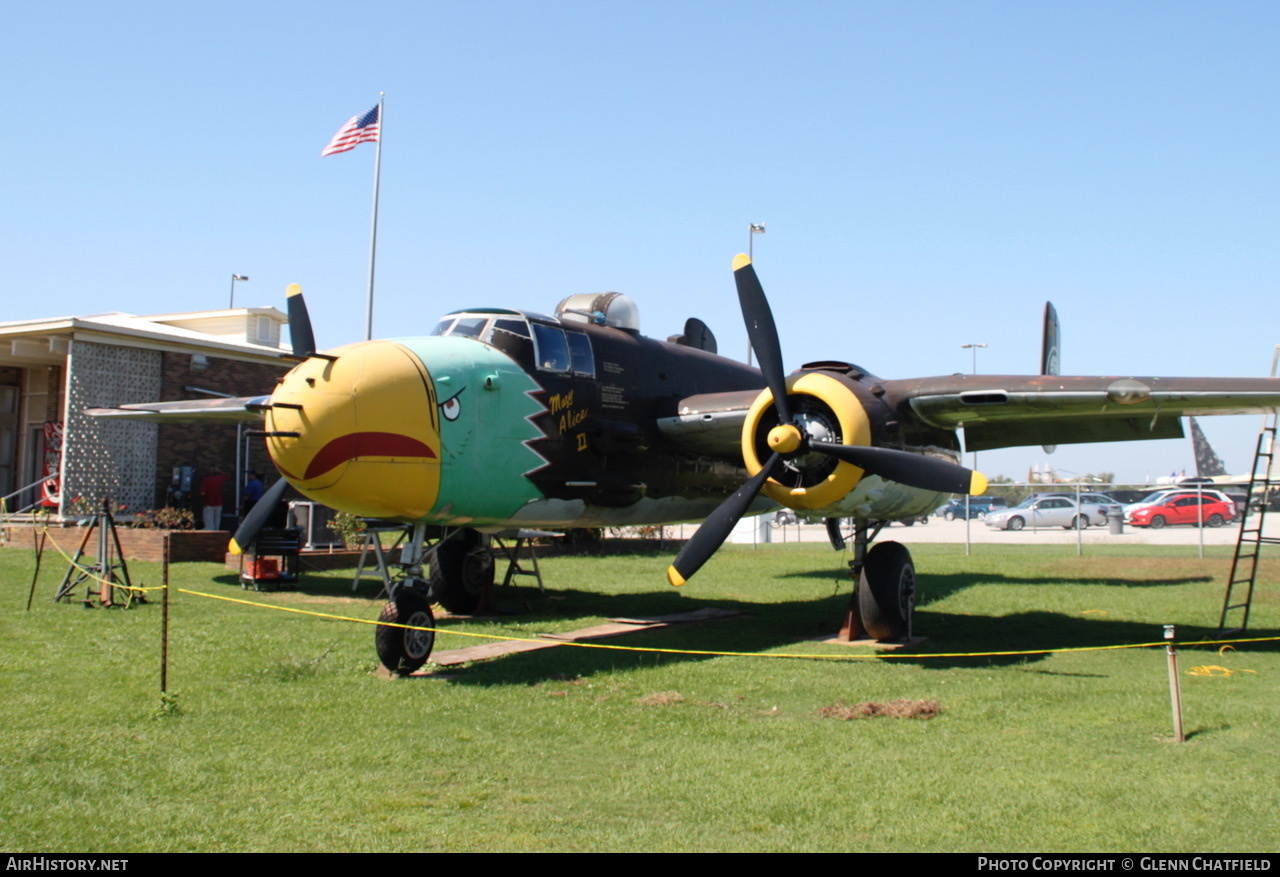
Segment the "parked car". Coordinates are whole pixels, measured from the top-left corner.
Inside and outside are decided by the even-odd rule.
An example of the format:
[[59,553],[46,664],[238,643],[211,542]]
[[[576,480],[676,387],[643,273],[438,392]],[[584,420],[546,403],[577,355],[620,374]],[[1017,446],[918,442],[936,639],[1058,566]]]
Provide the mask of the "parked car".
[[1059,495],[1029,497],[1017,506],[988,514],[984,520],[988,527],[1018,531],[1026,527],[1032,528],[1058,526],[1069,529],[1073,527],[1080,529],[1090,526],[1088,515],[1076,503],[1073,496]]
[[1137,502],[1124,505],[1126,520],[1133,513],[1145,508],[1163,504],[1176,497],[1195,496],[1200,496],[1235,505],[1234,501],[1223,492],[1215,489],[1166,488],[1148,494]]
[[[1079,493],[1078,498],[1081,511],[1086,515],[1089,523],[1101,526],[1106,526],[1109,509],[1121,509],[1123,504],[1111,496],[1101,493]],[[1074,493],[1041,493],[1035,494],[1035,498],[1052,497],[1064,497],[1069,499],[1076,500],[1078,496]]]
[[917,523],[924,524],[929,524],[929,515],[923,515],[897,519],[897,522],[909,527]]
[[[968,497],[968,518],[981,520],[993,510],[997,511],[1008,507],[1007,501],[1002,497]],[[947,521],[966,518],[966,500],[962,498],[950,502],[938,512]]]
[[1126,515],[1128,523],[1135,526],[1148,526],[1154,529],[1177,524],[1206,525],[1210,527],[1219,527],[1235,518],[1235,503],[1228,499],[1224,500],[1209,496],[1207,491],[1203,497],[1193,494],[1172,496],[1157,504],[1145,506]]

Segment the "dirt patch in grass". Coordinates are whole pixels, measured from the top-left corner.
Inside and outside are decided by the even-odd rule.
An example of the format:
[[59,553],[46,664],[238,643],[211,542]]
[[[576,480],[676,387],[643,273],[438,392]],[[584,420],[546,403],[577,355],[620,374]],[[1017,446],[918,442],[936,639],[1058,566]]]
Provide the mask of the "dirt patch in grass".
[[864,702],[849,706],[838,703],[818,710],[819,717],[845,720],[874,717],[884,717],[930,719],[942,713],[942,707],[937,701],[901,699],[887,702]]
[[647,706],[662,706],[680,703],[684,702],[684,697],[678,691],[663,691],[650,694],[640,698],[636,701],[640,704]]

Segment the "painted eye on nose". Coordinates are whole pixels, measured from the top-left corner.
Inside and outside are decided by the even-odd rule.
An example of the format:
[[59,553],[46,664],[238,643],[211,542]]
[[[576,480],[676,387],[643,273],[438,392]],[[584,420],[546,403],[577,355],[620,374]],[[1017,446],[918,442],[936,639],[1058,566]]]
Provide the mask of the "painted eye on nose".
[[459,399],[460,393],[455,395],[441,404],[440,406],[442,414],[446,420],[454,421],[460,416],[461,407]]

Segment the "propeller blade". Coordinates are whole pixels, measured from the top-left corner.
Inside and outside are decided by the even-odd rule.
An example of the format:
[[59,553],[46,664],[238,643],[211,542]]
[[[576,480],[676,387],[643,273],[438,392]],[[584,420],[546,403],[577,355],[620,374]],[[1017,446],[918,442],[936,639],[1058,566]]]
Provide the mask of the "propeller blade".
[[293,354],[304,359],[317,351],[311,323],[300,285],[295,283],[288,286],[286,290],[287,309]]
[[229,543],[228,550],[231,554],[238,555],[242,554],[257,536],[260,530],[264,527],[278,503],[279,503],[288,484],[286,480],[282,478],[272,485],[251,509]]
[[717,550],[746,511],[779,460],[781,456],[775,452],[770,457],[762,469],[722,503],[703,523],[681,551],[668,570],[667,577],[671,585],[678,587],[683,585]]
[[733,263],[734,276],[744,320],[752,348],[756,351],[765,380],[772,394],[781,424],[791,424],[791,415],[786,390],[786,382],[779,339],[775,322],[765,294],[749,257],[744,254],[737,254]]
[[840,444],[818,441],[809,441],[809,448],[857,466],[868,472],[905,485],[942,492],[980,495],[987,488],[987,479],[981,473],[942,459],[895,449]]

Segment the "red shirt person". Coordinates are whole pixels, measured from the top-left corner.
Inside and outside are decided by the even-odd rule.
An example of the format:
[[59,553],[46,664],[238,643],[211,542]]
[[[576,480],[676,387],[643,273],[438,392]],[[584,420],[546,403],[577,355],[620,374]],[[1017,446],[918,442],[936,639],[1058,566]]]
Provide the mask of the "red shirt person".
[[204,508],[203,517],[204,530],[221,530],[221,523],[223,500],[223,488],[227,477],[217,466],[213,466],[201,482],[200,492]]

